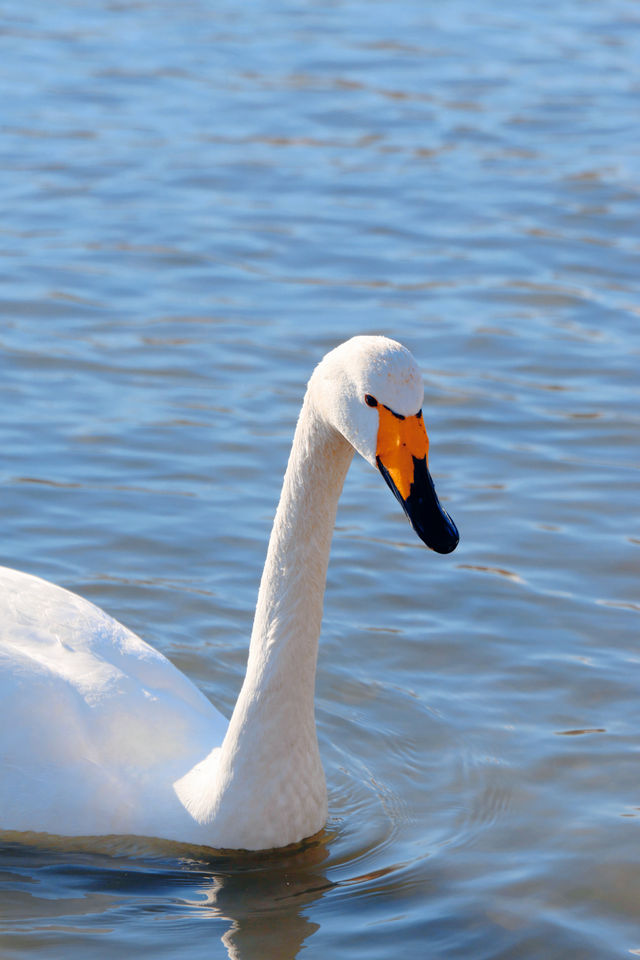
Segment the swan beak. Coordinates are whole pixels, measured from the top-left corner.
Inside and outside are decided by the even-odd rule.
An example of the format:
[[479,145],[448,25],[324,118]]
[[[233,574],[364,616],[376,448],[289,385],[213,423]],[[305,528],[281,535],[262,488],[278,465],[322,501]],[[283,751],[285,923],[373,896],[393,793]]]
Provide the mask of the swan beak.
[[378,403],[379,425],[377,440],[376,461],[379,469],[388,485],[402,506],[413,528],[422,541],[434,551],[444,554],[452,552],[459,542],[459,534],[455,524],[439,502],[428,467],[428,456],[429,442],[421,411],[412,416],[404,417]]

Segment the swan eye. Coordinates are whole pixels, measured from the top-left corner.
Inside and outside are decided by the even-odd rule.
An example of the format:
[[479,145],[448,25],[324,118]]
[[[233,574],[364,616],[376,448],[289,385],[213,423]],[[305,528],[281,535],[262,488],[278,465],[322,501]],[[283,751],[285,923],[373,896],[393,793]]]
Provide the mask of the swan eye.
[[373,407],[378,407],[378,402],[373,396],[369,394],[365,394],[365,402],[368,406]]

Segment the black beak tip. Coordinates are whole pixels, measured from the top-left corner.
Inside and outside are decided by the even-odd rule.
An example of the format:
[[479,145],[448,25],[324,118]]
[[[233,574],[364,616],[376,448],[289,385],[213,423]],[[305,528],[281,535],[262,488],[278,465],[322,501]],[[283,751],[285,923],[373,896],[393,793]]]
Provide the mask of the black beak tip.
[[459,542],[459,532],[454,522],[439,502],[425,458],[419,460],[414,457],[414,478],[409,495],[406,499],[402,497],[390,474],[378,456],[377,461],[378,467],[386,482],[403,508],[416,534],[425,545],[435,552],[441,554],[448,554],[455,550]]
[[436,532],[432,529],[426,530],[419,529],[414,525],[416,532],[425,545],[435,552],[441,554],[448,554],[453,552],[458,545],[460,537],[456,526],[450,518],[446,514],[445,527]]
[[448,554],[453,552],[459,544],[459,536],[456,531],[455,535],[452,535],[449,539],[433,545],[432,549],[441,554]]

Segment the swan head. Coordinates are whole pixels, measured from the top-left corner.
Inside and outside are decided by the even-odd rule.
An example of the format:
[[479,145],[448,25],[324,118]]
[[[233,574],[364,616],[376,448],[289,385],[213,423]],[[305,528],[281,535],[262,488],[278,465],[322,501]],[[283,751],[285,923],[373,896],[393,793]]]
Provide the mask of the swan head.
[[439,553],[448,553],[454,550],[460,540],[457,528],[440,503],[428,467],[429,442],[422,414],[424,390],[421,373],[411,353],[396,341],[380,336],[357,336],[342,344],[326,355],[314,372],[309,387],[316,404],[324,418],[371,464],[378,469],[403,508],[416,533],[427,546]]

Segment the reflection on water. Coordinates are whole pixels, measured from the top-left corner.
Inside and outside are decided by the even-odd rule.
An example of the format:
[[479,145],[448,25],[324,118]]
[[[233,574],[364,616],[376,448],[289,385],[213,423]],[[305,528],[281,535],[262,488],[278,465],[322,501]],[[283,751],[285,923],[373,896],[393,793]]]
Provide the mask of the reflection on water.
[[[135,838],[96,838],[90,841],[60,841],[55,838],[29,838],[23,835],[19,841],[6,843],[1,850],[2,862],[0,912],[3,948],[12,949],[16,931],[79,934],[81,938],[89,918],[93,926],[99,918],[101,933],[113,932],[116,919],[127,904],[136,903],[138,909],[152,915],[170,914],[171,926],[202,923],[202,944],[220,941],[225,946],[230,960],[259,957],[276,960],[295,958],[306,939],[319,927],[308,919],[304,911],[332,886],[321,866],[328,855],[323,841],[309,843],[297,850],[276,854],[215,857],[200,849]],[[162,944],[162,934],[150,936],[150,943]],[[40,920],[34,929],[31,920],[36,909]]]
[[227,950],[230,960],[239,960],[261,956],[269,960],[292,960],[297,957],[303,944],[320,926],[307,918],[305,910],[318,899],[332,886],[321,869],[328,853],[322,844],[317,844],[293,856],[277,855],[238,872],[237,861],[233,862],[232,871],[221,875],[206,895],[205,903],[193,903],[201,915],[210,910],[212,916],[219,916],[231,921],[231,925],[221,938]]
[[317,718],[330,795],[327,833],[301,850],[258,858],[224,858],[117,837],[83,850],[40,838],[5,838],[0,853],[0,951],[3,957],[83,958],[96,955],[205,958],[446,956],[598,960],[640,952],[637,743],[640,660],[638,652],[638,233],[637,72],[640,30],[634,7],[624,0],[515,7],[467,2],[373,4],[355,0],[303,5],[204,3],[8,3],[3,8],[0,269],[0,424],[4,563],[48,577],[89,597],[161,649],[229,716],[241,682],[261,565],[304,384],[321,354],[357,332],[382,332],[408,343],[424,369],[432,472],[462,533],[461,546],[452,557],[435,557],[415,543],[376,472],[354,462],[339,509],[318,667]]

